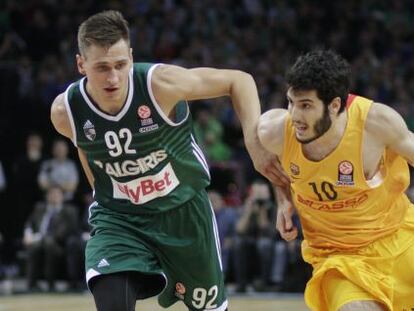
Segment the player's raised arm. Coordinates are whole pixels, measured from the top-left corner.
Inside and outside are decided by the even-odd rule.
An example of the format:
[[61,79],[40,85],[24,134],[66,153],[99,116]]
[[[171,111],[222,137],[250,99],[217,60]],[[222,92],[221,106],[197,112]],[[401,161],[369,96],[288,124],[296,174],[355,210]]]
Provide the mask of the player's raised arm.
[[374,137],[386,147],[396,152],[406,159],[412,167],[414,165],[414,135],[408,128],[404,120],[400,114],[392,108],[383,104],[373,103],[368,115],[366,126],[366,130]]
[[251,75],[242,71],[236,70],[226,70],[210,68],[202,68],[186,69],[178,66],[170,65],[162,65],[157,67],[154,71],[152,79],[152,87],[154,91],[154,95],[164,112],[168,115],[179,100],[193,100],[213,98],[224,96],[230,96],[234,108],[238,116],[242,126],[246,147],[251,157],[256,169],[275,184],[283,185],[288,183],[288,178],[283,172],[274,155],[265,150],[258,140],[257,133],[257,126],[261,111],[256,85]]

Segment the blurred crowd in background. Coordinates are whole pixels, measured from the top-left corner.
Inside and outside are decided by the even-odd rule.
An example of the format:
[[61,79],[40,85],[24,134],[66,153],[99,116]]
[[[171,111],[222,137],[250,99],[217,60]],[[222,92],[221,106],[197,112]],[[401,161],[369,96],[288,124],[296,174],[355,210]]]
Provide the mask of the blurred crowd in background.
[[[28,0],[24,1],[4,0],[0,2],[0,255],[0,280],[18,276],[26,276],[29,289],[37,290],[37,279],[46,279],[49,290],[54,290],[54,279],[65,277],[75,289],[82,278],[82,250],[88,238],[87,208],[92,201],[88,185],[76,159],[76,152],[69,142],[58,137],[49,120],[50,105],[55,97],[80,77],[77,71],[75,57],[77,50],[76,34],[78,25],[90,15],[104,9],[116,9],[122,12],[130,24],[134,61],[174,63],[186,67],[206,66],[240,69],[252,74],[257,83],[263,111],[286,105],[284,73],[299,55],[315,48],[331,48],[343,55],[351,64],[353,75],[352,92],[392,106],[404,116],[410,129],[414,128],[414,7],[409,0],[292,1],[282,0],[82,0]],[[228,99],[197,102],[191,105],[195,121],[195,133],[209,160],[212,171],[211,199],[215,204],[220,232],[227,279],[237,285],[236,290],[243,293],[251,284],[255,290],[302,290],[309,269],[300,259],[299,240],[290,244],[281,241],[274,228],[276,206],[269,187],[255,173],[244,147],[240,125]]]

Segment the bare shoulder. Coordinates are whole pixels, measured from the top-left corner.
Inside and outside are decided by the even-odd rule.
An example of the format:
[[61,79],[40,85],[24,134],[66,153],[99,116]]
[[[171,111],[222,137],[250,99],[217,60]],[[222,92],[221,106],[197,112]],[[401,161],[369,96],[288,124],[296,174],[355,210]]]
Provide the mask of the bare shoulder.
[[64,96],[64,93],[60,93],[55,99],[52,104],[51,109],[51,119],[52,123],[57,131],[61,134],[71,139],[72,137],[72,132],[68,115],[66,108]]
[[284,136],[285,123],[288,115],[288,111],[284,109],[272,109],[262,114],[259,120],[258,131],[258,135],[259,139],[264,147],[270,151],[280,156],[283,150]]
[[191,87],[190,83],[185,82],[188,77],[188,72],[185,68],[174,65],[162,64],[157,66],[154,70],[152,74],[151,80],[151,84],[153,91],[155,97],[158,103],[167,115],[179,100],[185,99],[185,94],[188,93]]
[[179,66],[167,64],[159,64],[154,70],[152,76],[152,84],[156,87],[160,87],[167,88],[172,86],[176,86],[181,79],[185,79],[189,73],[188,74],[188,69]]
[[398,112],[391,107],[380,103],[373,103],[368,113],[365,125],[365,131],[387,144],[398,138],[407,128],[407,127],[403,118]]

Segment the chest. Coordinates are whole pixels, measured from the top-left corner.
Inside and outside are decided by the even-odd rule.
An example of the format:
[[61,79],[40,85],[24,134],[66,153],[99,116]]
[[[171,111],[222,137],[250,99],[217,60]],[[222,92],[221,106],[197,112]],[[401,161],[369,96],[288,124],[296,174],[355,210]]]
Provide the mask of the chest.
[[[338,170],[343,170],[347,171],[351,169],[347,163],[353,163],[352,165],[353,169],[360,169],[362,173],[362,177],[366,180],[372,179],[379,169],[381,163],[384,150],[384,146],[376,141],[370,134],[365,132],[359,143],[355,140],[349,139],[346,143],[343,142],[339,145],[325,145],[314,148],[302,147],[303,156],[308,160],[312,161],[312,164],[322,166],[332,166],[336,164],[338,165]],[[354,168],[355,164],[357,167]]]

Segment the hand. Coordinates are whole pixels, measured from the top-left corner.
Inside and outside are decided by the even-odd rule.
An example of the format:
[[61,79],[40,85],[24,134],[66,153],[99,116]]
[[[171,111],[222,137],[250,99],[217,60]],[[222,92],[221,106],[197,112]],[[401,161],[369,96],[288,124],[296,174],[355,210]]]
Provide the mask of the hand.
[[289,241],[293,240],[297,237],[298,233],[298,229],[293,223],[292,218],[294,211],[293,204],[287,200],[283,202],[279,202],[277,213],[276,226],[277,229],[284,240]]
[[254,165],[255,169],[261,174],[267,178],[273,184],[277,186],[284,187],[288,187],[290,184],[290,180],[288,176],[282,167],[277,156],[269,152],[259,143],[257,138],[257,144],[256,142],[248,148],[249,153]]
[[259,210],[258,206],[256,202],[256,200],[254,196],[251,196],[247,198],[245,202],[245,209],[247,213],[252,214],[257,213]]

